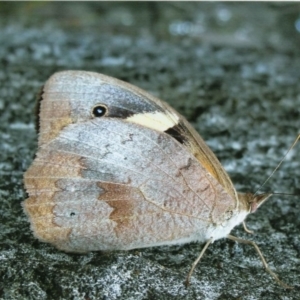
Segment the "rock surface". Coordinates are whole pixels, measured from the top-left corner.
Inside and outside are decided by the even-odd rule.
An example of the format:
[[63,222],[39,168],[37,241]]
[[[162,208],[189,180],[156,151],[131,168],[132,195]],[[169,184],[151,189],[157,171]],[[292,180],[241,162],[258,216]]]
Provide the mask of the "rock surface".
[[248,227],[255,231],[255,235],[246,234],[241,227],[234,229],[232,235],[256,241],[270,265],[293,290],[284,290],[264,270],[258,256],[250,246],[236,244],[228,240],[220,240],[211,245],[193,275],[190,287],[186,289],[183,283],[189,269],[203,245],[195,244],[82,255],[62,253],[51,246],[37,241],[33,236],[20,204],[26,197],[22,182],[22,175],[32,161],[36,148],[35,118],[34,113],[35,97],[45,80],[57,70],[80,69],[99,72],[119,78],[141,87],[168,102],[189,119],[218,156],[240,191],[255,191],[277,165],[299,132],[300,102],[300,31],[299,4],[261,3],[158,3],[66,3],[30,2],[18,3],[1,2],[0,10],[0,229],[0,299],[244,299],[299,299],[300,275],[300,217],[300,157],[298,144],[263,190],[268,191],[295,194],[299,196],[276,195],[248,218]]

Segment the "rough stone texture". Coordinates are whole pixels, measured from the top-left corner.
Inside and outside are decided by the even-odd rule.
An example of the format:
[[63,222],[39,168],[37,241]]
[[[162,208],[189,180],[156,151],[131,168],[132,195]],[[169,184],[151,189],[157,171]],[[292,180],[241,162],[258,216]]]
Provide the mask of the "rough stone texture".
[[26,195],[23,188],[22,175],[31,162],[36,149],[35,119],[34,115],[35,97],[44,81],[56,70],[79,69],[97,71],[131,82],[169,102],[192,122],[223,163],[240,191],[255,191],[276,166],[299,132],[300,100],[300,60],[299,56],[300,36],[299,4],[265,3],[82,3],[17,3],[1,2],[0,7],[0,242],[0,299],[244,299],[299,299],[300,262],[299,258],[300,244],[300,200],[300,169],[299,144],[291,153],[263,190],[286,193],[293,193],[298,196],[277,195],[271,198],[259,211],[248,218],[248,226],[256,232],[252,237],[239,227],[234,230],[233,235],[256,240],[270,265],[286,283],[294,286],[294,290],[284,290],[265,272],[257,255],[250,246],[236,244],[227,240],[216,241],[209,249],[196,269],[189,289],[184,287],[183,282],[191,265],[203,245],[196,244],[148,249],[81,255],[62,253],[51,246],[37,241],[29,230],[29,224],[20,206]]

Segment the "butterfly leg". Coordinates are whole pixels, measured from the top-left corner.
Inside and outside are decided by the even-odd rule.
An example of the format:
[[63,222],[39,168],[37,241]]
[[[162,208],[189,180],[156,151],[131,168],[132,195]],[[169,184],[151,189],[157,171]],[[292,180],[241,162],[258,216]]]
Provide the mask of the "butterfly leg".
[[248,244],[253,246],[260,257],[261,260],[267,272],[275,279],[277,283],[286,289],[291,289],[294,287],[291,287],[286,284],[279,279],[278,275],[271,270],[268,265],[261,251],[256,243],[252,241],[246,240],[230,235],[228,235],[227,238],[240,243]]
[[250,234],[253,234],[255,232],[253,231],[248,229],[247,225],[246,224],[244,220],[242,224],[243,224],[243,227],[245,231],[246,232]]
[[191,268],[186,279],[185,284],[187,286],[189,286],[190,282],[190,279],[194,270],[196,266],[199,262],[202,257],[210,244],[211,244],[213,240],[212,238],[208,240],[205,245],[201,252],[197,258],[193,263]]

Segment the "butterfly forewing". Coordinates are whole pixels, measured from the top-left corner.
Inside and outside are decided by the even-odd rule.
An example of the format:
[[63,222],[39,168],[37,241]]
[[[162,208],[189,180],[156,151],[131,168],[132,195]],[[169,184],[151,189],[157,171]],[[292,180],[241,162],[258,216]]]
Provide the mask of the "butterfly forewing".
[[[54,244],[59,248],[67,251],[82,252],[94,250],[127,249],[179,243],[197,240],[206,240],[215,227],[225,221],[226,212],[236,207],[236,200],[233,196],[231,182],[227,175],[222,178],[223,169],[213,154],[183,118],[165,103],[137,88],[106,76],[93,73],[75,71],[58,73],[46,83],[41,104],[39,149],[32,165],[25,174],[24,180],[29,197],[24,204],[25,210],[29,216],[36,236],[42,240]],[[105,105],[108,112],[104,117],[96,118],[91,115],[92,108],[97,104]]]

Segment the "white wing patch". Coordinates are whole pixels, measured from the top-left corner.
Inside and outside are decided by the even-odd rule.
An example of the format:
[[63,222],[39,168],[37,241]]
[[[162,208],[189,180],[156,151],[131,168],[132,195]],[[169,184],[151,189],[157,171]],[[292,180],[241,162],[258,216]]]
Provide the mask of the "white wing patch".
[[179,121],[179,116],[173,113],[169,112],[163,113],[165,112],[154,111],[156,112],[151,112],[136,114],[127,118],[126,121],[144,126],[145,127],[156,130],[157,131],[163,132],[177,125]]

